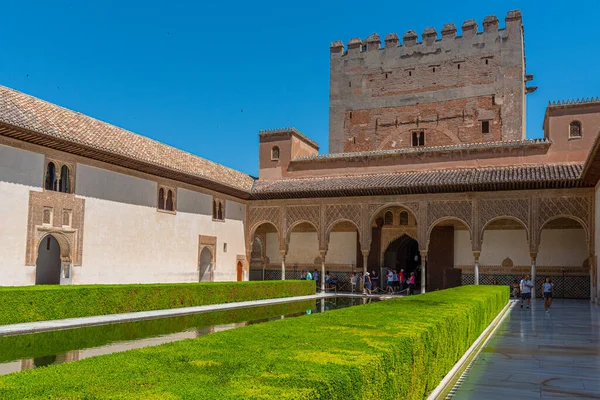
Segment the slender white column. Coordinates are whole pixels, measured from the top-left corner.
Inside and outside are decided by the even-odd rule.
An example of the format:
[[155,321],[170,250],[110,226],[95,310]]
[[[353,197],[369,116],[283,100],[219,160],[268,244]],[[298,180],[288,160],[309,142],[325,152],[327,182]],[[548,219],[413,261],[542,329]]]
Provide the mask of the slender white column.
[[480,253],[479,251],[475,251],[474,253],[473,251],[474,257],[475,266],[474,271],[474,281],[475,285],[479,285],[479,259]]
[[285,258],[286,254],[285,250],[281,250],[280,252],[282,261],[281,280],[285,280]]
[[427,251],[421,251],[421,292],[422,294],[426,293],[426,280],[427,276],[426,271],[426,267]]
[[536,259],[537,253],[531,253],[531,281],[533,285],[533,288],[531,288],[531,295],[532,299],[535,299],[536,285]]
[[323,294],[325,291],[325,260],[326,252],[324,251],[320,251],[321,265],[321,290]]

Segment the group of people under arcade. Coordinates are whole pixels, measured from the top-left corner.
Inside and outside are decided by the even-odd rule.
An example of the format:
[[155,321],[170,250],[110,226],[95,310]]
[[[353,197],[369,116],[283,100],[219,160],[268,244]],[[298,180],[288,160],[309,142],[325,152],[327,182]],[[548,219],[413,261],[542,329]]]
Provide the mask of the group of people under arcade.
[[[385,291],[389,294],[399,294],[405,291],[410,295],[414,295],[414,290],[416,282],[415,272],[411,272],[407,277],[402,268],[399,272],[396,270],[388,269],[383,278],[386,284]],[[379,284],[379,276],[374,269],[371,273],[368,272],[364,273],[352,271],[350,278],[351,292],[357,292],[362,291],[363,294],[370,295],[381,290]],[[338,289],[339,283],[338,278],[327,271],[325,278],[325,289]],[[318,289],[321,276],[319,271],[316,269],[312,273],[308,270],[302,272],[301,280],[313,280],[317,282]]]

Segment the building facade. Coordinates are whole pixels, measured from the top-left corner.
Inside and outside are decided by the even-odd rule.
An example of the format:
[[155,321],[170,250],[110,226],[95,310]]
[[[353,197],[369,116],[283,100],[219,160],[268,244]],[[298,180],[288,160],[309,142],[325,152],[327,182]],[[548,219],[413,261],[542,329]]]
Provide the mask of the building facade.
[[259,133],[259,178],[252,177],[116,127],[7,88],[0,87],[0,193],[7,202],[0,212],[0,243],[4,257],[0,270],[1,285],[163,282],[298,278],[304,269],[328,271],[344,285],[352,271],[375,271],[381,275],[388,267],[417,273],[422,290],[435,290],[469,283],[508,284],[527,273],[536,276],[536,288],[547,275],[555,280],[558,296],[598,299],[598,264],[596,259],[597,191],[600,167],[598,136],[600,129],[600,99],[548,103],[541,139],[526,139],[525,123],[526,95],[536,89],[526,85],[533,77],[525,70],[522,20],[519,11],[510,11],[501,28],[496,17],[486,17],[480,32],[475,21],[465,21],[460,37],[452,23],[443,27],[440,39],[433,27],[425,30],[420,41],[413,31],[406,32],[401,44],[397,34],[386,35],[383,47],[378,35],[331,44],[330,119],[330,154],[319,154],[319,145],[293,127]]

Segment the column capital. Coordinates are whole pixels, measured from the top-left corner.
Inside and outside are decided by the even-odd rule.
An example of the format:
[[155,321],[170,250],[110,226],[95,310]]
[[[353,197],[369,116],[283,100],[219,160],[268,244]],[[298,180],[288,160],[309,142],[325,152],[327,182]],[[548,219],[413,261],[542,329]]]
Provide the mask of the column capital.
[[280,249],[280,254],[282,258],[286,258],[285,257],[287,253],[288,252],[284,249]]
[[364,250],[366,249],[361,249],[361,254],[362,252],[363,257],[368,257],[370,250],[368,249]]
[[324,260],[327,253],[327,250],[325,249],[320,249],[319,252],[321,259],[323,259]]
[[475,262],[478,262],[480,257],[480,253],[482,252],[478,251],[473,251],[473,255]]
[[420,250],[420,253],[421,259],[427,259],[427,257],[428,251],[426,250]]
[[532,262],[535,262],[537,257],[537,252],[530,252],[530,255]]

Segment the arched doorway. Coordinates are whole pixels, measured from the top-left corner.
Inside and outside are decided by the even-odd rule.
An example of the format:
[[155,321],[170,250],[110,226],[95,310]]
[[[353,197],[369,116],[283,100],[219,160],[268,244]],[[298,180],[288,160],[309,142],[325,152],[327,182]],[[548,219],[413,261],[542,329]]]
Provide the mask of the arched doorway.
[[240,282],[243,280],[243,265],[241,261],[238,261],[237,266],[237,281]]
[[420,283],[420,274],[418,273],[421,262],[421,260],[418,243],[415,239],[405,234],[390,243],[385,251],[383,263],[380,274],[380,286],[385,284],[383,276],[384,277],[388,269],[397,270],[399,273],[403,268],[405,277],[409,277],[411,272],[415,272],[417,282],[416,287],[419,287]]
[[51,284],[60,284],[61,266],[61,249],[59,244],[55,237],[51,235],[48,235],[40,242],[38,250],[38,257],[36,263],[36,285]]
[[212,267],[213,259],[211,251],[208,247],[204,247],[204,248],[201,252],[200,258],[200,262],[199,281],[202,282],[212,282]]

